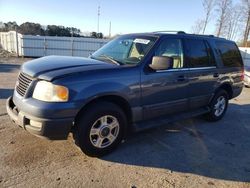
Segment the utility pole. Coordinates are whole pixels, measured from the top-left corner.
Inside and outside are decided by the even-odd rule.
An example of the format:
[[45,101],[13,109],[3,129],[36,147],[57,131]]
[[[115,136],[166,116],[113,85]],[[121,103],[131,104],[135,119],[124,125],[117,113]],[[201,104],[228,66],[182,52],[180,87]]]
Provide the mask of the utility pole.
[[100,11],[100,4],[98,7],[98,18],[97,29],[97,33],[99,33],[99,25]]
[[110,20],[109,29],[109,38],[111,38],[111,22]]

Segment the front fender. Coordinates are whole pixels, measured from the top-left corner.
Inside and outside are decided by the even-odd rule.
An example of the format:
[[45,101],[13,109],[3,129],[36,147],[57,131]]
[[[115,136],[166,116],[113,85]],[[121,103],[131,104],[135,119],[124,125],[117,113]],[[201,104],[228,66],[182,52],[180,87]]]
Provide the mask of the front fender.
[[77,100],[81,100],[85,102],[83,103],[88,103],[89,101],[99,97],[110,95],[114,95],[119,96],[123,98],[130,103],[134,103],[131,100],[135,99],[137,96],[136,91],[133,90],[129,87],[125,85],[118,83],[110,82],[106,82],[104,83],[97,83],[86,87],[79,92],[75,98]]
[[112,96],[110,95],[118,96],[124,99],[128,102],[131,107],[140,105],[140,86],[138,82],[134,82],[133,80],[125,80],[123,81],[127,83],[121,83],[121,81],[117,82],[112,81],[94,82],[96,81],[85,82],[83,87],[82,83],[77,86],[76,84],[73,88],[77,88],[77,90],[73,99],[71,100],[75,101],[75,104],[80,108],[89,102],[100,97],[107,96]]

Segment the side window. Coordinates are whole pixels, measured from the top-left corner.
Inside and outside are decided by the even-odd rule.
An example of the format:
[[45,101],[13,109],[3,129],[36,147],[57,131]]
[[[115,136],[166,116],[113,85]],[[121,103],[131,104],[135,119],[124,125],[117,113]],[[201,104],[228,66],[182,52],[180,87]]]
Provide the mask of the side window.
[[182,43],[180,39],[164,39],[156,49],[155,54],[155,56],[165,56],[172,57],[174,61],[173,68],[175,69],[182,68],[183,66],[183,56]]
[[216,46],[219,53],[221,57],[222,61],[224,65],[224,66],[229,67],[241,67],[243,64],[240,53],[237,47],[234,43],[224,42],[216,42]]
[[204,40],[191,39],[187,39],[186,41],[187,45],[187,51],[188,63],[188,67],[192,68],[207,67],[215,66],[215,61],[213,56],[211,50],[208,45]]

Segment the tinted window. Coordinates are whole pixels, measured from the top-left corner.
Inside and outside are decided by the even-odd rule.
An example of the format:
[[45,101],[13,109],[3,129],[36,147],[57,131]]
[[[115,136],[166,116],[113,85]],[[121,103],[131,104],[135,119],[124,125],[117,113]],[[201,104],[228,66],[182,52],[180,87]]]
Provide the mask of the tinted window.
[[222,61],[224,65],[224,66],[229,67],[241,67],[243,65],[240,53],[237,47],[234,43],[224,42],[216,42],[216,46],[219,53],[221,57]]
[[165,56],[172,57],[174,61],[173,64],[173,68],[182,68],[183,66],[183,55],[182,44],[180,39],[164,39],[156,49],[155,54],[155,56]]
[[188,66],[196,68],[197,67],[206,67],[215,66],[215,63],[214,58],[208,45],[204,40],[190,39],[188,39],[186,40],[187,44],[187,50]]

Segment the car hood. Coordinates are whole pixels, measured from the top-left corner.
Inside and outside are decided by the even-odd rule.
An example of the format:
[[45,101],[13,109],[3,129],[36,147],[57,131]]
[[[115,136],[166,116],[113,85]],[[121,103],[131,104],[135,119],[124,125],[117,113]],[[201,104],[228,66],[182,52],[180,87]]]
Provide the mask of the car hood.
[[63,76],[67,75],[86,71],[91,70],[100,69],[104,69],[108,68],[117,67],[117,65],[115,65],[108,63],[88,58],[77,57],[55,56],[47,56],[38,59],[32,60],[22,65],[21,71],[27,74],[32,77],[37,78],[44,79],[50,81]]

